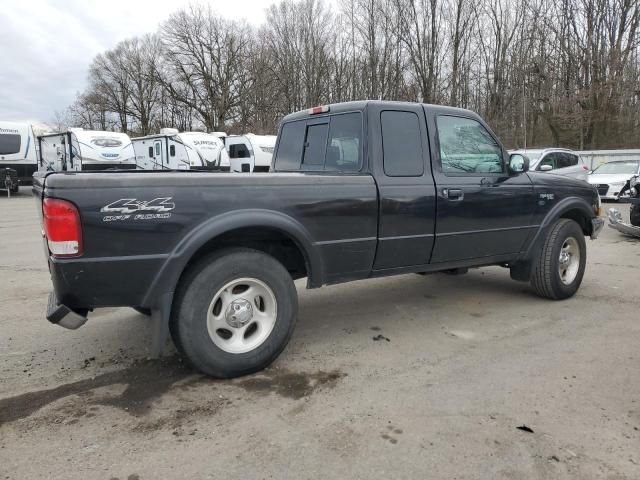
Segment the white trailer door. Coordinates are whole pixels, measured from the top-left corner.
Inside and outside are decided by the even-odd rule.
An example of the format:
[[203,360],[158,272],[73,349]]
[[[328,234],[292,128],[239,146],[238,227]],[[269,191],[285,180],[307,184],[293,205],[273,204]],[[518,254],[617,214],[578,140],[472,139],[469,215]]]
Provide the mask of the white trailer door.
[[157,139],[154,143],[154,159],[156,164],[155,167],[157,169],[163,169],[167,167],[166,162],[168,161],[165,157],[164,151],[162,147],[162,141]]

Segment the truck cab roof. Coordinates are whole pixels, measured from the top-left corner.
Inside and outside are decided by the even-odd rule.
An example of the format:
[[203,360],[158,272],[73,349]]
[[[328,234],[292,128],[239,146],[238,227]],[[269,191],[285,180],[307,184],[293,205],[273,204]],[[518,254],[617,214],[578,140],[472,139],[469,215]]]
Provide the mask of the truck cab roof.
[[[325,105],[321,107],[315,107],[292,113],[284,117],[282,122],[285,123],[291,121],[309,118],[317,115],[330,114],[358,111],[364,111],[371,106],[378,106],[390,109],[398,108],[403,109],[415,108],[416,103],[410,102],[387,101],[379,100],[365,100],[363,101],[351,101]],[[421,104],[428,111],[438,114],[461,115],[476,118],[480,118],[475,112],[465,109],[453,107],[429,104]],[[317,113],[312,113],[317,109]]]

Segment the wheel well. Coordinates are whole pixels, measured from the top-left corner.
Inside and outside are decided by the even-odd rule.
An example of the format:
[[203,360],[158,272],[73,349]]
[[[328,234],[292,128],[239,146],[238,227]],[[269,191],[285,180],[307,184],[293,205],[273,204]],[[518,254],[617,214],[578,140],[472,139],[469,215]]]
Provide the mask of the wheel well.
[[233,230],[212,238],[195,252],[183,270],[185,272],[202,258],[221,249],[237,247],[249,248],[263,252],[275,258],[288,270],[294,280],[305,277],[309,275],[308,262],[302,250],[293,238],[279,230],[265,227],[248,227]]
[[592,232],[592,226],[589,217],[582,210],[578,209],[572,209],[563,213],[559,218],[563,218],[570,219],[576,221],[581,228],[585,236],[590,236]]

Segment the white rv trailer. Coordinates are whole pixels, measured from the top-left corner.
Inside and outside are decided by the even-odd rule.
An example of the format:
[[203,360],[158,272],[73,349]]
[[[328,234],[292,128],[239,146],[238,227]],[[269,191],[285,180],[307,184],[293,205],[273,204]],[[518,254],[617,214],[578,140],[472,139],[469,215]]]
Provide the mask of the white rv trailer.
[[130,138],[125,133],[86,130],[79,128],[71,128],[65,132],[38,136],[39,154],[39,171],[91,171],[113,169],[136,169],[135,154]]
[[34,136],[32,127],[29,123],[7,122],[0,122],[0,169],[10,168],[16,171],[20,182],[23,183],[31,183],[33,174],[37,169],[36,140]]
[[223,152],[221,162],[222,169],[228,169],[233,172],[269,172],[276,139],[278,137],[269,135],[267,136],[255,135],[250,133],[245,135],[227,135],[223,132],[212,132],[212,134],[221,138],[225,143],[225,152]]
[[163,128],[160,133],[132,139],[133,146],[135,151],[138,167],[150,170],[163,170],[167,169],[176,170],[199,169],[218,170],[220,165],[220,155],[224,148],[223,142],[215,136],[201,132],[187,132],[179,133],[177,129]]
[[275,135],[257,135],[250,133],[245,135],[251,143],[254,154],[254,172],[268,172],[270,168],[277,138]]

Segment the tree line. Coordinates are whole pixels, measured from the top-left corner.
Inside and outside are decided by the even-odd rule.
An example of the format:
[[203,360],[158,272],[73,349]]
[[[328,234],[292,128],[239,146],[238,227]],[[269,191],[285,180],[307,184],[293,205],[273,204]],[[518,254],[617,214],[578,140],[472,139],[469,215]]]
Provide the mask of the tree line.
[[57,122],[86,128],[123,131],[137,136],[152,133],[165,126],[186,130],[274,133],[282,117],[290,112],[322,104],[361,99],[401,100],[451,105],[471,109],[481,114],[509,147],[562,146],[582,149],[640,147],[640,2],[636,0],[341,0],[336,10],[320,0],[284,0],[267,8],[266,21],[259,27],[221,17],[208,6],[195,5],[176,11],[153,33],[123,41],[93,59],[88,73],[88,86],[65,112],[57,114]]

